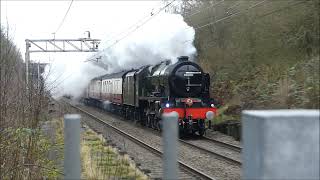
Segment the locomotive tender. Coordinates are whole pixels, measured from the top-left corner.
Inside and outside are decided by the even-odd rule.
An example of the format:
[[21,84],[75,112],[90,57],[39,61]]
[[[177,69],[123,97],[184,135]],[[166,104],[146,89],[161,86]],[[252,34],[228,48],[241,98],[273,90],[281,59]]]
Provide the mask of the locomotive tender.
[[122,115],[127,119],[138,121],[142,124],[155,129],[161,129],[161,114],[176,111],[179,115],[178,121],[180,134],[192,134],[197,133],[202,136],[206,129],[205,125],[207,120],[212,120],[215,114],[217,109],[214,104],[214,100],[209,97],[210,75],[203,72],[202,68],[197,64],[188,60],[188,56],[180,56],[176,64],[171,64],[171,60],[167,60],[155,65],[147,65],[139,68],[101,76],[92,79],[86,91],[86,96],[84,100],[86,104],[97,106]]

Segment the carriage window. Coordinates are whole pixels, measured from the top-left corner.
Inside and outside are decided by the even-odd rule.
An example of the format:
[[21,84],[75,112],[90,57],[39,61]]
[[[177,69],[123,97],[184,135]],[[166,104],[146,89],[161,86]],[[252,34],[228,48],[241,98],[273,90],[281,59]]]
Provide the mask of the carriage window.
[[108,81],[108,93],[110,93],[110,81]]
[[107,80],[106,85],[106,91],[108,94],[109,90],[109,84]]

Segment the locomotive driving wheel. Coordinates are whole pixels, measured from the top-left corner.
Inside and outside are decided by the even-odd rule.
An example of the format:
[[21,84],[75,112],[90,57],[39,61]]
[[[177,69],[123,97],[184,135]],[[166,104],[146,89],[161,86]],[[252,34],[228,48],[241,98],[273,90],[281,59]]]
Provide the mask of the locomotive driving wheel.
[[160,131],[162,131],[162,120],[159,118],[157,122],[157,129]]
[[198,134],[200,135],[198,136],[203,136],[205,133],[205,129],[199,129]]
[[153,128],[153,116],[150,114],[148,114],[147,117],[147,122],[146,123],[147,127],[152,128]]
[[154,124],[153,128],[156,130],[160,130],[160,119],[158,118],[154,118]]
[[204,122],[205,121],[201,120],[197,123],[199,123],[198,126],[199,130],[198,128],[198,132],[199,136],[203,136],[205,133],[205,129],[206,131]]
[[157,130],[157,127],[158,121],[154,116],[153,118],[153,123],[151,124],[153,124],[152,128],[156,130]]

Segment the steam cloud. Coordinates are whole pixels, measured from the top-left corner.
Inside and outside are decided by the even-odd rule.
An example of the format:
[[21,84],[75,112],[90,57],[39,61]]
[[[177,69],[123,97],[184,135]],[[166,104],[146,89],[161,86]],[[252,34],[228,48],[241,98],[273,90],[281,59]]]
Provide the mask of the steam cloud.
[[[185,23],[182,16],[177,14],[171,14],[163,13],[156,16],[150,21],[125,38],[115,45],[110,47],[110,41],[106,40],[102,40],[100,47],[103,50],[93,55],[90,59],[97,59],[97,61],[84,62],[83,57],[77,57],[80,58],[76,60],[56,61],[52,64],[52,68],[57,70],[49,72],[50,68],[46,68],[45,73],[48,77],[46,81],[47,86],[56,81],[61,76],[61,72],[66,71],[71,73],[71,76],[63,80],[63,82],[57,85],[54,97],[60,97],[65,94],[71,95],[74,97],[80,97],[91,79],[97,76],[108,73],[116,72],[122,70],[134,68],[149,64],[155,64],[167,59],[171,59],[174,63],[177,57],[184,55],[189,56],[192,61],[197,53],[193,43],[195,33],[194,29]],[[83,61],[79,61],[79,59],[83,59]]]
[[101,52],[96,54],[94,58],[98,58],[97,64],[103,64],[107,69],[108,73],[126,69],[139,67],[148,64],[155,64],[166,59],[171,59],[174,63],[177,57],[183,55],[190,56],[191,60],[195,56],[196,50],[193,43],[195,33],[194,29],[185,23],[181,15],[163,13],[156,17],[139,29],[128,38],[111,47],[105,44],[103,48],[107,48]]

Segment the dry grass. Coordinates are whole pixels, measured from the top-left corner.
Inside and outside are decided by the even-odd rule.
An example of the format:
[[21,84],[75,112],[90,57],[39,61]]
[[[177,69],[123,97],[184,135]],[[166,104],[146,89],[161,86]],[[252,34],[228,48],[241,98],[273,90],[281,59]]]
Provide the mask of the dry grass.
[[137,168],[132,160],[126,155],[119,155],[117,149],[105,145],[106,143],[104,139],[101,135],[98,135],[90,129],[86,128],[82,135],[81,149],[82,167],[82,178],[87,179],[144,179],[148,179],[146,175],[145,175]]

